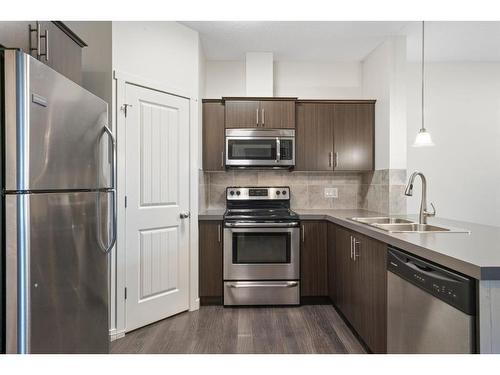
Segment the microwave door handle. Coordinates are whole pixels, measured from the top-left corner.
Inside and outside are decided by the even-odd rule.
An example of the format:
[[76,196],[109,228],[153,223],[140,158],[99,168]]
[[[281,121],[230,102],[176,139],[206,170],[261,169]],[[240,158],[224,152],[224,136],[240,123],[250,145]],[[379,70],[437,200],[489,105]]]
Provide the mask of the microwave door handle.
[[280,145],[280,138],[276,137],[276,163],[280,163],[281,157],[281,155],[280,150],[281,152]]

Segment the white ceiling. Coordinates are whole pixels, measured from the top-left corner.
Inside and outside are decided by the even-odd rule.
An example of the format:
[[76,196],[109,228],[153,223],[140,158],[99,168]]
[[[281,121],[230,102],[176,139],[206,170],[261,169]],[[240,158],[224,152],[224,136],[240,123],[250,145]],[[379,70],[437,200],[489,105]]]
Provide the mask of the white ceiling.
[[321,22],[291,21],[287,22],[263,21],[247,21],[243,22],[229,21],[193,21],[181,23],[199,32],[206,59],[211,60],[244,60],[245,52],[274,52],[274,60],[303,61],[361,61],[374,49],[389,36],[396,35],[406,26],[408,22],[341,22],[337,21]]
[[[388,37],[398,35],[407,35],[407,56],[410,61],[419,61],[421,54],[421,22],[387,21],[336,21],[308,22],[292,21],[286,22],[264,21],[193,21],[181,23],[199,32],[206,60],[244,60],[246,52],[274,52],[274,60],[327,62],[338,61],[361,61]],[[434,22],[426,22],[426,61],[500,61],[500,22]]]

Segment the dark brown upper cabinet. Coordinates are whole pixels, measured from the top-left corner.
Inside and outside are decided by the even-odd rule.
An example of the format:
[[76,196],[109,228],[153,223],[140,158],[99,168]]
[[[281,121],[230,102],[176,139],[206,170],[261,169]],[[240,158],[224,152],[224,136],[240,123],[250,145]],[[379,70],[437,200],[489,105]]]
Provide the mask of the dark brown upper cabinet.
[[225,128],[232,128],[295,128],[295,98],[285,98],[264,100],[256,98],[250,100],[246,100],[239,98],[224,98],[225,106]]
[[[35,20],[31,22],[27,21],[0,21],[0,45],[6,48],[17,48],[21,50],[26,53],[30,53],[30,35],[29,28],[31,24],[34,28],[36,24]],[[32,40],[35,41],[34,37]]]
[[254,128],[259,126],[260,122],[259,123],[260,101],[239,101],[226,100],[225,103],[225,128]]
[[333,171],[333,144],[334,128],[333,123],[334,119],[333,106],[329,104],[321,103],[297,103],[296,111],[297,115],[296,134],[296,161],[295,170],[312,171]]
[[298,101],[296,107],[297,118],[296,147],[296,163],[295,170],[314,171],[359,171],[374,170],[374,101]]
[[220,171],[225,169],[224,164],[224,106],[221,100],[203,100],[202,119],[202,140],[203,170],[210,171]]
[[260,119],[262,127],[275,129],[278,128],[288,128],[295,129],[295,101],[288,101],[283,100],[277,101],[267,100],[260,102],[261,117]]
[[87,45],[63,23],[59,21],[41,21],[37,23],[36,21],[4,21],[0,23],[0,45],[9,48],[18,48],[38,59],[63,75],[81,85],[82,77],[82,48]]
[[327,266],[327,223],[323,221],[302,221],[301,230],[301,263],[300,267],[301,271],[301,296],[306,297],[323,297],[328,295]]
[[366,171],[373,170],[374,166],[374,103],[340,103],[334,105],[334,170],[343,171]]

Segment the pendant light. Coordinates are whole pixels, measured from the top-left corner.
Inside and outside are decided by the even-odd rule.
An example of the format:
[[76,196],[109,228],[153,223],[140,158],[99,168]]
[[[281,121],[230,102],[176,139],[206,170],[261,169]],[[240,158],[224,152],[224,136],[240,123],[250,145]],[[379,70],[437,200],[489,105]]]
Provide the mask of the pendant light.
[[430,133],[425,129],[424,122],[424,69],[425,65],[424,60],[425,54],[424,56],[425,46],[425,21],[422,21],[422,52],[421,81],[421,93],[422,117],[421,121],[422,121],[421,127],[417,135],[413,144],[413,147],[427,147],[435,145],[432,140]]

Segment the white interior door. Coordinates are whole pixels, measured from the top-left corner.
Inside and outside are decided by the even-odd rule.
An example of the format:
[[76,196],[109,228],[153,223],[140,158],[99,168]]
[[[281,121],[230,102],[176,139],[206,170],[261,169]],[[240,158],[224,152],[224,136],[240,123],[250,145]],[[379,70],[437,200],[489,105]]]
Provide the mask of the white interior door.
[[189,100],[157,91],[127,84],[125,91],[126,103],[130,104],[127,109],[126,124],[126,191],[127,197],[126,220],[126,285],[127,289],[126,310],[126,332],[189,309],[189,218],[181,219],[180,214],[189,211]]

